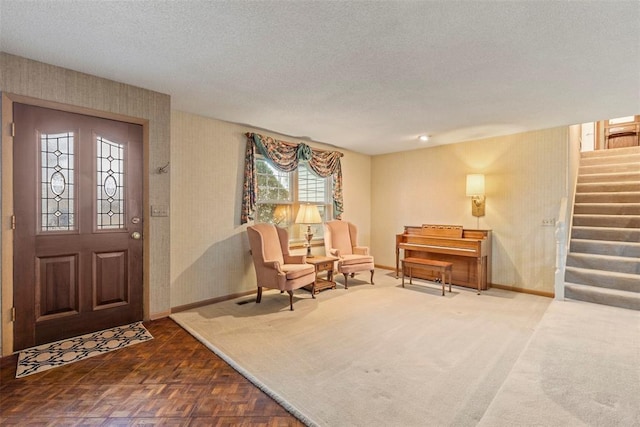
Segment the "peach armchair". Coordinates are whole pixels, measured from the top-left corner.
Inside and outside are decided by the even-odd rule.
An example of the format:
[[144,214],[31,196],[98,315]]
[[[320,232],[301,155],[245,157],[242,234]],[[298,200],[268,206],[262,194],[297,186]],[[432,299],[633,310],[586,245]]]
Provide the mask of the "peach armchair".
[[347,221],[335,220],[324,223],[324,233],[325,249],[326,255],[337,257],[337,272],[344,274],[344,281],[345,289],[348,289],[348,276],[354,277],[355,272],[369,270],[371,273],[370,283],[374,284],[373,280],[374,270],[374,260],[373,256],[369,255],[369,248],[357,245],[357,227],[353,224]]
[[257,279],[257,293],[256,304],[261,302],[263,287],[277,289],[282,292],[286,291],[289,295],[290,303],[290,309],[293,310],[293,290],[312,284],[311,296],[315,299],[315,269],[313,265],[306,264],[306,255],[289,255],[288,234],[286,230],[271,224],[256,224],[247,228],[247,232]]

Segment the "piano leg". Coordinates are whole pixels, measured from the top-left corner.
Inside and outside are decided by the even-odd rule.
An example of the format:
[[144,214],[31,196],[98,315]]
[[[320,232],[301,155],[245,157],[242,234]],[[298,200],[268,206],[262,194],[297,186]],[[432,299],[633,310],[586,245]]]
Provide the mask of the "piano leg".
[[481,294],[482,279],[483,265],[483,256],[482,258],[481,256],[477,258],[477,295]]

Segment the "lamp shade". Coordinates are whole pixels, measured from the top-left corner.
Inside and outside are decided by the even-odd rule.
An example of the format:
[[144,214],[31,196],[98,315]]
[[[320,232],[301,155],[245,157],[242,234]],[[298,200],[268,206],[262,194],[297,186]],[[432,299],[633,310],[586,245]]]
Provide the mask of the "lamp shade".
[[295,222],[298,224],[317,224],[322,223],[322,219],[319,213],[319,211],[316,205],[306,204],[301,204]]
[[286,219],[287,221],[288,213],[288,209],[289,209],[288,205],[277,205],[274,210],[273,215],[274,220],[276,223],[280,223],[285,221]]
[[483,174],[470,174],[466,176],[466,196],[484,196],[485,192],[485,178]]

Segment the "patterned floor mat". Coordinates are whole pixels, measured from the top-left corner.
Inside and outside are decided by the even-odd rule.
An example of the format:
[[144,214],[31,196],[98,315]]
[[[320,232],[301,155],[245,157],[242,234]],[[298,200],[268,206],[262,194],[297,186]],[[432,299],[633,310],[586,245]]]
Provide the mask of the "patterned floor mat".
[[132,324],[112,328],[52,343],[45,344],[20,351],[16,372],[16,379],[71,363],[152,339],[154,338],[146,329],[140,321]]

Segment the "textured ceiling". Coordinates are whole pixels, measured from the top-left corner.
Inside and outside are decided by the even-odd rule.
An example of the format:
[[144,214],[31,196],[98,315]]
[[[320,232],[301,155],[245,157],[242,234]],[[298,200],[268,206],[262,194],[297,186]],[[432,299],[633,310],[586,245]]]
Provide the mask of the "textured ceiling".
[[[30,1],[0,0],[0,48],[5,52],[169,94],[174,109],[269,130],[297,138],[309,139],[373,155],[640,113],[640,1],[606,1],[469,1],[146,1]],[[418,141],[420,133],[433,137],[428,143]]]

